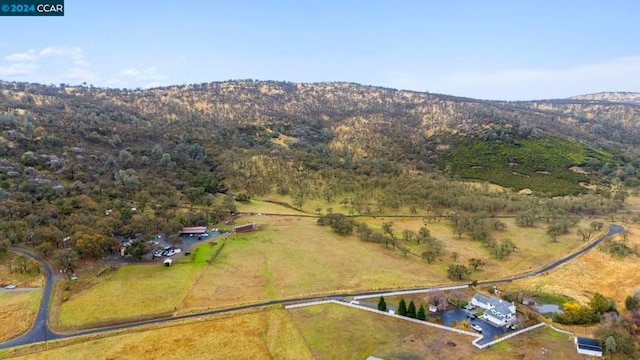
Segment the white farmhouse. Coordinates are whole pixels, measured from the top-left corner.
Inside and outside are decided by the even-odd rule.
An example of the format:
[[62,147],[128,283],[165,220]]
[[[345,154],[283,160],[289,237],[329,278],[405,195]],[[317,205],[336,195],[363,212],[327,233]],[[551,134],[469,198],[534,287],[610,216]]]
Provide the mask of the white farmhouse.
[[497,326],[506,327],[512,325],[516,318],[516,308],[514,303],[509,302],[493,297],[488,297],[478,293],[477,292],[471,300],[470,304],[485,309],[482,318]]

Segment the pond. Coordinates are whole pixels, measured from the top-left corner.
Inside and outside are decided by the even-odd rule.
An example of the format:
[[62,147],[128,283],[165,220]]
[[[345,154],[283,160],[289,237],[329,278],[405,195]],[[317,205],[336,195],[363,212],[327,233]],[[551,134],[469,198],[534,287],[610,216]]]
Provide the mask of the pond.
[[558,314],[562,313],[562,311],[559,305],[553,304],[543,304],[535,306],[536,311],[543,314],[554,313],[558,313]]

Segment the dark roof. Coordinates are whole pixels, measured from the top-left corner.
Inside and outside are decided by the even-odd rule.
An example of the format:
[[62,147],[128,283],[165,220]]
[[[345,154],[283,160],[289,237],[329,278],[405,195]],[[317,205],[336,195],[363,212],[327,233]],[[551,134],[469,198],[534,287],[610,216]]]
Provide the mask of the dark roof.
[[576,341],[577,345],[578,348],[586,350],[598,351],[602,352],[602,347],[599,341],[595,339],[580,337],[576,337]]

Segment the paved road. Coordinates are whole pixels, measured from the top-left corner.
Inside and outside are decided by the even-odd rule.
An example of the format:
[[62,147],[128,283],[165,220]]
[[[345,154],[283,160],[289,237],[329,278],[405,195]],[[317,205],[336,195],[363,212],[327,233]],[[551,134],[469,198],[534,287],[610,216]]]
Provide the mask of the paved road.
[[[248,309],[277,305],[284,305],[293,303],[322,300],[328,298],[338,299],[343,298],[380,294],[382,291],[374,291],[355,293],[334,294],[329,297],[325,295],[304,297],[284,300],[277,300],[235,307],[178,316],[161,318],[87,330],[62,334],[52,332],[47,324],[49,302],[53,285],[53,273],[49,264],[38,256],[26,250],[15,248],[10,248],[14,251],[22,253],[44,263],[47,280],[42,302],[34,325],[30,331],[19,337],[4,343],[0,343],[0,349],[55,339],[68,338],[114,330],[131,328],[143,325],[153,324],[231,312]],[[608,232],[580,250],[540,269],[532,272],[496,280],[482,281],[478,284],[498,284],[540,275],[581,255],[592,249],[602,242],[623,231],[624,227],[617,225],[610,225]],[[413,289],[408,290],[427,290],[431,288]],[[389,291],[403,291],[397,289]]]
[[19,337],[0,344],[0,348],[4,348],[32,343],[36,342],[45,341],[56,335],[50,330],[48,323],[48,313],[50,301],[54,283],[54,274],[50,265],[43,258],[32,252],[24,249],[11,247],[11,251],[26,255],[42,263],[46,280],[42,299],[40,305],[34,324],[28,332]]
[[587,252],[606,240],[617,234],[621,233],[625,230],[623,226],[612,224],[609,228],[608,232],[580,250],[569,255],[540,269],[527,273],[497,280],[478,281],[479,284],[493,284],[509,282],[528,278],[540,275],[549,271]]

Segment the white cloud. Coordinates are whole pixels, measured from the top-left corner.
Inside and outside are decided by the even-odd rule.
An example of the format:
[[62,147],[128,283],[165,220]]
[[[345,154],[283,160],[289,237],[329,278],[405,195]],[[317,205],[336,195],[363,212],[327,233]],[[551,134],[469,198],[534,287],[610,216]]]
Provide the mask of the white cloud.
[[61,77],[66,80],[74,80],[80,82],[91,82],[97,79],[97,76],[88,69],[83,67],[77,67],[67,70]]
[[9,55],[4,57],[4,60],[11,61],[32,61],[36,59],[36,54],[35,50],[31,49],[26,52],[22,53],[17,53]]
[[48,58],[56,60],[70,61],[77,66],[81,66],[85,67],[91,65],[86,61],[84,53],[82,49],[78,47],[47,47],[39,52],[39,57],[44,58]]
[[640,56],[629,56],[595,64],[590,64],[564,69],[543,70],[539,69],[511,69],[488,72],[458,72],[446,75],[434,80],[429,81],[423,77],[400,73],[392,73],[390,83],[394,87],[486,99],[525,100],[547,98],[562,98],[581,94],[605,91],[640,91],[640,84],[637,80],[640,76]]
[[3,57],[5,64],[0,63],[0,76],[25,81],[34,81],[44,83],[50,83],[74,81],[79,83],[84,82],[90,82],[96,80],[98,77],[91,69],[83,50],[78,47],[59,47],[53,46],[44,48],[40,50],[31,49],[27,51],[8,55]]
[[115,77],[109,79],[106,83],[111,86],[128,87],[143,87],[147,88],[160,86],[166,83],[169,77],[160,73],[157,67],[153,66],[146,68],[136,68],[134,67],[121,70]]
[[31,74],[37,67],[33,64],[14,63],[16,64],[12,64],[4,66],[0,66],[0,77],[9,77],[19,75],[24,75]]

